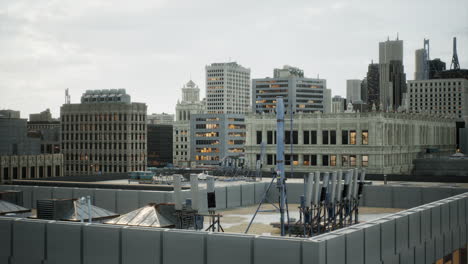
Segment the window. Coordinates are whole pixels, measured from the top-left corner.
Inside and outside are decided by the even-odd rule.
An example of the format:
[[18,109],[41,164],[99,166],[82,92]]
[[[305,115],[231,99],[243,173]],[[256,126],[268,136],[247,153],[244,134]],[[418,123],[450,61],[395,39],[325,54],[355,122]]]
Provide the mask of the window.
[[350,144],[352,145],[356,145],[356,131],[352,130],[351,132],[350,130]]
[[256,131],[256,140],[257,144],[261,144],[262,140],[262,131]]
[[368,167],[369,156],[367,155],[362,155],[362,167]]
[[329,166],[329,155],[322,155],[322,165],[325,166]]
[[350,155],[350,166],[352,167],[356,167],[356,155]]
[[349,166],[349,156],[347,155],[342,155],[342,166],[345,167]]
[[323,130],[322,133],[322,144],[329,144],[329,131],[327,130]]
[[362,133],[362,144],[364,145],[368,145],[368,130],[363,130]]
[[267,144],[273,144],[273,131],[267,131]]
[[[294,155],[293,153],[292,158],[292,162],[294,166],[299,165],[298,159],[298,155]],[[291,156],[290,154],[286,154],[285,157],[285,165],[291,165]]]
[[346,130],[342,130],[342,143],[343,145],[347,145],[348,143],[348,131]]
[[317,131],[311,131],[311,144],[317,144]]
[[310,165],[313,166],[317,166],[317,155],[310,155]]
[[[291,144],[291,135],[290,131],[285,131],[285,144]],[[293,144],[298,144],[298,131],[293,131],[292,136],[292,140]]]
[[336,145],[336,132],[335,130],[331,130],[330,133],[330,144]]
[[337,156],[335,155],[331,155],[330,158],[330,166],[336,166]]
[[276,155],[274,154],[268,154],[267,157],[267,165],[275,165],[276,163]]
[[303,138],[304,144],[310,144],[310,132],[308,131],[303,131]]
[[310,155],[303,155],[303,165],[306,166],[310,166]]

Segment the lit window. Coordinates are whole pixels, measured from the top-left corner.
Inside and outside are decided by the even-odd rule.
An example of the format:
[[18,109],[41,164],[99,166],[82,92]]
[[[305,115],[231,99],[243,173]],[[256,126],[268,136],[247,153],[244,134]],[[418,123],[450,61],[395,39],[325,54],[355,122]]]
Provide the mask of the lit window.
[[362,144],[364,145],[368,145],[368,132],[367,130],[363,130],[362,133]]
[[363,155],[362,158],[362,166],[364,167],[368,167],[368,163],[369,157],[368,155]]

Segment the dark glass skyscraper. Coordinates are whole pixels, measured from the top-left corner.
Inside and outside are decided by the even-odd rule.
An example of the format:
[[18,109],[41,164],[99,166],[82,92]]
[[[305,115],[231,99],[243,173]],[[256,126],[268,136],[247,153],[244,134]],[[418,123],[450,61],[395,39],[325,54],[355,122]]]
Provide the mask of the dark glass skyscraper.
[[380,100],[379,73],[379,64],[370,63],[368,67],[367,78],[367,98],[362,98],[366,100],[362,100],[368,104],[368,109],[372,109],[372,105],[374,104],[378,108],[380,104]]

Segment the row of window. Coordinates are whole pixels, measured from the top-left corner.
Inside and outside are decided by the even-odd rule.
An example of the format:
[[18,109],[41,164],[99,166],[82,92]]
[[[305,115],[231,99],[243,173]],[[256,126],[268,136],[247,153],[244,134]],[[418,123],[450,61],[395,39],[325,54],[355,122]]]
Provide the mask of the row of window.
[[[337,160],[337,155],[321,155],[322,161],[318,164],[318,155],[302,155],[303,160],[302,164],[299,164],[299,155],[297,154],[289,155],[291,154],[285,154],[285,165],[291,165],[291,161],[294,167],[299,165],[306,166],[330,166],[353,167],[357,167],[357,155],[341,155],[341,161]],[[266,154],[266,161],[267,165],[276,165],[276,154]],[[361,155],[361,160],[360,165],[363,167],[369,167],[369,155]],[[260,155],[257,155],[257,160],[260,160]]]
[[146,129],[146,124],[139,124],[133,123],[129,125],[127,124],[104,124],[100,123],[98,124],[62,124],[62,131],[72,131],[70,132],[77,131],[113,131],[111,130],[118,131],[145,131]]
[[[358,133],[354,130],[341,130],[341,145],[356,145]],[[328,145],[337,145],[337,130],[322,130],[322,140],[321,144]],[[309,131],[303,131],[303,144],[307,145],[310,144],[317,144],[318,139],[317,130],[313,130]],[[285,144],[291,144],[291,139],[293,144],[299,144],[298,139],[298,131],[294,130],[291,136],[291,131],[286,130],[284,137]],[[276,131],[267,131],[266,144],[276,144]],[[368,130],[361,130],[361,141],[362,145],[369,145],[369,134]],[[256,131],[256,144],[261,144],[264,140],[262,131]]]
[[99,121],[128,121],[126,120],[135,121],[146,121],[146,115],[142,114],[138,114],[106,113],[101,113],[99,114],[65,114],[61,116],[62,121],[69,122],[76,122]]
[[115,143],[117,142],[111,143],[102,142],[92,143],[81,142],[79,143],[73,143],[65,142],[67,143],[62,143],[62,149],[66,151],[67,150],[93,150],[91,149],[100,150],[107,150],[105,149],[114,150],[128,150],[126,149],[135,150],[142,150],[146,149],[146,143]]
[[125,162],[130,161],[144,161],[146,157],[147,156],[143,153],[141,154],[128,154],[130,155],[124,154],[108,154],[110,155],[104,154],[65,154],[64,157],[67,162],[78,161],[121,161]]
[[67,165],[66,167],[66,171],[73,173],[88,172],[103,173],[102,172],[106,173],[107,172],[118,172],[137,171],[141,171],[146,170],[146,166],[131,166],[128,170],[127,166],[112,165],[92,166],[85,165],[81,164],[82,165]]
[[143,133],[130,133],[132,134],[124,133],[82,133],[78,134],[68,133],[63,133],[62,135],[62,139],[65,140],[127,140],[128,137],[131,140],[145,140],[147,134]]

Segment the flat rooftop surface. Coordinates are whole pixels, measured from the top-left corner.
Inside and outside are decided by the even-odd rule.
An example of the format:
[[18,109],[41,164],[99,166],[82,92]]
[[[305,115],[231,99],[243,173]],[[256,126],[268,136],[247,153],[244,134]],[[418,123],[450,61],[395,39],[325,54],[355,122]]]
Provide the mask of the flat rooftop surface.
[[[387,184],[390,185],[402,186],[423,187],[455,187],[468,188],[468,183],[451,183],[429,182],[417,182],[395,181],[388,181]],[[219,187],[230,186],[245,184],[254,183],[243,180],[233,180],[229,177],[216,177],[217,179],[215,185]],[[94,183],[109,184],[132,185],[139,185],[139,183],[134,181],[130,182],[125,179],[123,180],[97,181]],[[303,183],[303,179],[299,178],[294,178],[290,179],[286,179],[288,183]],[[386,184],[382,181],[371,181],[373,185],[383,185]],[[206,184],[204,180],[200,180],[199,183],[201,189],[205,188]],[[264,178],[260,181],[265,182],[271,182],[271,178]],[[183,182],[183,186],[190,186],[190,182]]]
[[[244,233],[258,205],[253,205],[253,206],[222,210],[217,210],[216,212],[222,214],[221,225],[225,232],[234,233]],[[279,236],[280,232],[279,228],[272,227],[270,223],[279,222],[280,216],[279,212],[270,211],[276,209],[270,204],[262,204],[261,210],[267,210],[272,212],[259,212],[256,217],[248,233],[249,234]],[[359,207],[359,222],[365,222],[374,220],[380,218],[405,210],[406,209],[384,208]],[[299,204],[289,204],[289,214],[290,218],[294,218],[299,221]],[[205,217],[205,230],[209,225],[209,220]]]

